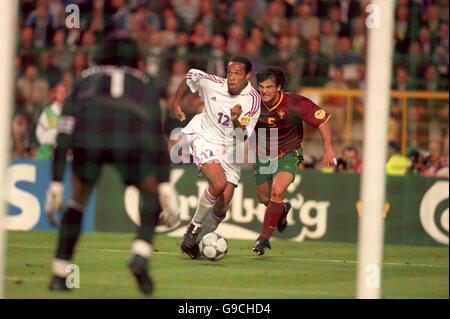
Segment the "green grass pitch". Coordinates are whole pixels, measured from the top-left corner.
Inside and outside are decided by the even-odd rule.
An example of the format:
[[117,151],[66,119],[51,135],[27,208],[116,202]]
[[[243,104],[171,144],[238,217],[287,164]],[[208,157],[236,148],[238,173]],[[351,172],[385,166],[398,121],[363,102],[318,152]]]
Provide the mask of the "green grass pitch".
[[[151,269],[156,285],[152,298],[262,298],[266,299],[287,298],[301,299],[306,298],[355,298],[356,245],[347,243],[272,241],[272,250],[259,257],[249,250],[253,241],[229,240],[229,252],[225,258],[217,262],[191,260],[179,251],[180,238],[157,236],[155,243],[157,250],[152,256]],[[135,282],[127,270],[126,265],[133,235],[120,233],[83,233],[74,262],[80,267],[80,288],[68,293],[54,293],[47,290],[52,258],[56,241],[56,232],[33,231],[29,232],[9,232],[7,236],[6,298],[143,298],[135,286]],[[382,285],[384,298],[449,298],[449,264],[448,247],[422,247],[385,245]]]

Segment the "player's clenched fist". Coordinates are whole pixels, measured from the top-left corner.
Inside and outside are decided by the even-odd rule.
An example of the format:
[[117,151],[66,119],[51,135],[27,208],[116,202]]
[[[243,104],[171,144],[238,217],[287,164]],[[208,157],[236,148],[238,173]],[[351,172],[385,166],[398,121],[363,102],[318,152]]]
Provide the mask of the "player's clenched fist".
[[242,112],[242,108],[240,104],[236,104],[230,111],[230,115],[231,121],[236,121],[238,119]]
[[180,121],[184,121],[186,118],[185,114],[182,110],[180,103],[177,99],[173,99],[170,103],[169,107],[172,114],[174,116],[180,120]]

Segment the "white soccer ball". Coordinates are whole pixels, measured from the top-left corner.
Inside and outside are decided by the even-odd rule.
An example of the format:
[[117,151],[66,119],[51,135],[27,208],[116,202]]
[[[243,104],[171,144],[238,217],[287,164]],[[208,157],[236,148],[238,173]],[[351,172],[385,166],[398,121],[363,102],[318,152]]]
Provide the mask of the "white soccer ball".
[[221,259],[226,256],[228,249],[228,243],[226,238],[216,232],[212,232],[205,235],[202,239],[199,244],[199,248],[203,255],[208,259],[212,261],[217,261]]

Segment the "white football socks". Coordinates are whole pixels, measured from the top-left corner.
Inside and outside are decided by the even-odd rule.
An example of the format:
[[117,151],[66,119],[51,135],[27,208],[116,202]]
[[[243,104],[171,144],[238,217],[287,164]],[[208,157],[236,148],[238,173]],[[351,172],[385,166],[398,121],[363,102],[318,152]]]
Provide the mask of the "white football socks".
[[192,223],[198,227],[201,227],[206,218],[212,209],[217,199],[209,193],[208,188],[203,192],[203,193],[199,199],[198,205],[194,216],[193,219]]

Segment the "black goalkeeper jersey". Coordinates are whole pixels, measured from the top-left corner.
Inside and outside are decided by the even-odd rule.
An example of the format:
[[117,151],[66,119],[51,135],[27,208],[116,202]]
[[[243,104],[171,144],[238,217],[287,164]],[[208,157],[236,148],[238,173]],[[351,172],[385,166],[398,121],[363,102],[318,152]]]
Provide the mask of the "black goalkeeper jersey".
[[80,79],[76,82],[72,91],[65,102],[58,128],[57,148],[54,154],[54,179],[61,179],[66,153],[69,148],[96,151],[110,150],[123,153],[134,150],[156,154],[166,148],[166,143],[163,136],[161,113],[159,105],[158,92],[152,81],[144,74],[137,69],[123,66],[119,67],[106,65],[92,67],[84,71]]

